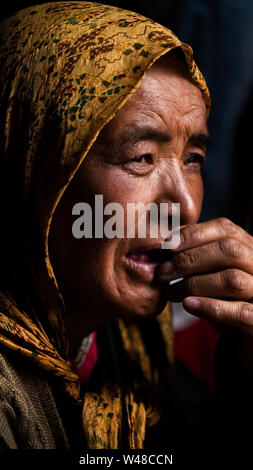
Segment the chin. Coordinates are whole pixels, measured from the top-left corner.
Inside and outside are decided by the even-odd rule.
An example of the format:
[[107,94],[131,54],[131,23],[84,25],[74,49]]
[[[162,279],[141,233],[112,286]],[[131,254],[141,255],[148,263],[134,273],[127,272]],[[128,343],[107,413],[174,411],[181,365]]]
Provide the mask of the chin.
[[161,290],[155,287],[151,288],[149,285],[149,288],[136,289],[134,295],[131,294],[125,298],[121,297],[120,302],[114,310],[118,312],[118,316],[127,319],[132,320],[136,320],[140,318],[149,318],[154,317],[158,315],[162,312],[165,307],[167,303],[167,297],[165,294],[161,294]]

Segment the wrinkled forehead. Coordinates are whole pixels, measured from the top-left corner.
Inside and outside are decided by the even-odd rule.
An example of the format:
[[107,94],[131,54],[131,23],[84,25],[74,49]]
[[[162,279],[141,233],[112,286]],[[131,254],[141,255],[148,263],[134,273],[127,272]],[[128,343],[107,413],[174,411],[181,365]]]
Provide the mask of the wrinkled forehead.
[[171,54],[167,54],[155,62],[147,72],[139,88],[130,99],[128,105],[131,106],[134,101],[141,100],[148,105],[152,105],[158,108],[162,100],[169,103],[182,106],[182,105],[197,106],[206,115],[206,105],[201,91],[197,85],[193,80],[185,64],[178,60],[177,57]]
[[140,86],[110,122],[103,128],[97,140],[97,145],[103,144],[110,145],[114,142],[120,143],[124,141],[135,142],[138,129],[145,123],[146,126],[157,128],[161,130],[172,130],[176,127],[180,127],[185,128],[185,133],[207,133],[207,125],[206,106],[201,91],[192,80],[183,64],[177,63],[177,58],[172,57],[170,61],[165,58],[154,63],[147,73]]

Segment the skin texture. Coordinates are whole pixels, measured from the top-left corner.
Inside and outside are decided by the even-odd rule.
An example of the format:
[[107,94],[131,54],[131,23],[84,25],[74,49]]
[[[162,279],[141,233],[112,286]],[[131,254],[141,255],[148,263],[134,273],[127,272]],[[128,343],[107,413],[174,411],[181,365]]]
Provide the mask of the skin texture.
[[[208,135],[206,123],[205,105],[200,91],[186,75],[184,67],[176,58],[160,60],[151,67],[140,87],[110,123],[106,125],[63,196],[54,215],[50,232],[49,247],[52,264],[68,310],[72,314],[68,318],[69,334],[75,344],[107,318],[121,316],[128,318],[156,315],[161,312],[167,301],[167,294],[162,283],[156,281],[154,272],[149,274],[145,279],[130,267],[125,258],[126,254],[141,247],[155,244],[160,246],[163,239],[158,240],[118,238],[110,239],[74,239],[71,229],[73,223],[72,208],[75,203],[86,201],[94,208],[94,194],[103,194],[104,205],[110,202],[119,202],[125,209],[128,202],[156,203],[165,202],[169,203],[169,219],[171,215],[171,202],[181,202],[181,224],[196,223],[200,213],[203,195],[201,166],[205,158],[206,148],[200,135]],[[146,139],[135,143],[136,133],[135,129],[139,127],[170,135],[170,142],[166,136],[150,136]]]
[[[182,301],[186,310],[197,316],[206,318],[213,323],[240,332],[237,344],[244,344],[245,357],[251,357],[253,326],[253,307],[250,302],[253,296],[253,238],[241,228],[224,218],[197,224],[202,204],[203,192],[201,166],[205,158],[207,130],[204,102],[200,91],[191,81],[180,61],[172,55],[170,60],[166,56],[151,67],[140,87],[110,123],[106,125],[60,202],[53,219],[49,241],[52,264],[67,306],[67,326],[72,346],[77,346],[83,336],[87,335],[106,319],[121,316],[125,318],[148,317],[160,313],[168,300]],[[71,230],[73,221],[72,208],[76,202],[87,201],[94,207],[94,194],[103,194],[105,204],[118,201],[125,209],[128,202],[158,203],[165,202],[169,203],[168,219],[171,215],[171,202],[181,202],[181,245],[171,252],[171,259],[160,264],[145,277],[132,268],[127,259],[128,253],[142,247],[161,243],[162,239],[130,239],[124,238],[104,239],[74,239]],[[136,142],[136,129],[149,127],[149,138]],[[184,280],[169,287],[169,281],[183,276]]]

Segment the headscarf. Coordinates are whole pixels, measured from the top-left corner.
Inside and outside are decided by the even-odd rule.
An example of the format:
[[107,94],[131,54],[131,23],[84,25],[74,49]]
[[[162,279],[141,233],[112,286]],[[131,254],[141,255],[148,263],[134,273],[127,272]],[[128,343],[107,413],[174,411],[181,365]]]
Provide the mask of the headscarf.
[[[210,103],[209,93],[205,82],[193,59],[191,47],[183,43],[168,29],[138,14],[111,6],[88,2],[61,1],[38,5],[21,10],[2,22],[0,26],[0,117],[0,153],[1,211],[1,241],[0,343],[28,358],[50,374],[57,376],[72,399],[83,403],[83,428],[89,448],[120,448],[126,441],[129,448],[143,448],[146,428],[159,420],[159,410],[138,396],[138,376],[123,389],[119,383],[104,383],[95,394],[87,391],[81,397],[79,379],[70,367],[68,359],[68,342],[65,329],[65,306],[49,259],[48,238],[50,224],[57,205],[102,128],[109,122],[137,89],[151,66],[158,58],[175,48],[181,48],[192,77],[202,93],[208,115]],[[153,368],[147,335],[143,335],[142,322],[130,322],[120,318],[115,320],[126,355],[139,367],[149,384],[159,384],[158,370]],[[163,362],[165,373],[171,370],[173,351],[170,312],[168,305],[161,314],[145,323],[151,330],[158,327],[164,346],[164,357],[158,358],[156,364]],[[123,425],[123,412],[127,416]]]

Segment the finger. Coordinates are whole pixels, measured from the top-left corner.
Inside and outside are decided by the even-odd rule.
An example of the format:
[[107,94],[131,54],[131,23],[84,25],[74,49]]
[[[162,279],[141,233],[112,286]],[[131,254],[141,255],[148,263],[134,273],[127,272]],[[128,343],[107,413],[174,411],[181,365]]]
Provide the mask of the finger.
[[250,274],[253,274],[253,249],[244,244],[238,240],[229,238],[224,238],[199,247],[185,250],[175,254],[170,260],[158,265],[156,272],[156,278],[161,281],[166,281],[180,277],[188,276],[194,273],[206,273],[221,270],[227,268],[238,268]]
[[229,269],[215,273],[192,276],[190,276],[172,285],[167,288],[167,294],[170,301],[177,302],[183,301],[184,297],[191,296],[212,297],[224,299],[233,299],[249,301],[253,298],[253,276],[238,269]]
[[183,226],[180,230],[180,234],[181,242],[178,248],[172,249],[173,252],[178,252],[190,248],[192,248],[206,244],[222,238],[235,238],[251,247],[253,243],[253,237],[244,230],[239,226],[235,224],[227,218],[219,218],[196,224],[190,224]]
[[225,325],[239,328],[248,333],[253,334],[253,305],[247,302],[239,301],[230,301],[201,297],[186,297],[183,302],[183,307],[190,313],[198,317],[204,318],[210,321],[214,321],[217,325],[219,323]]

